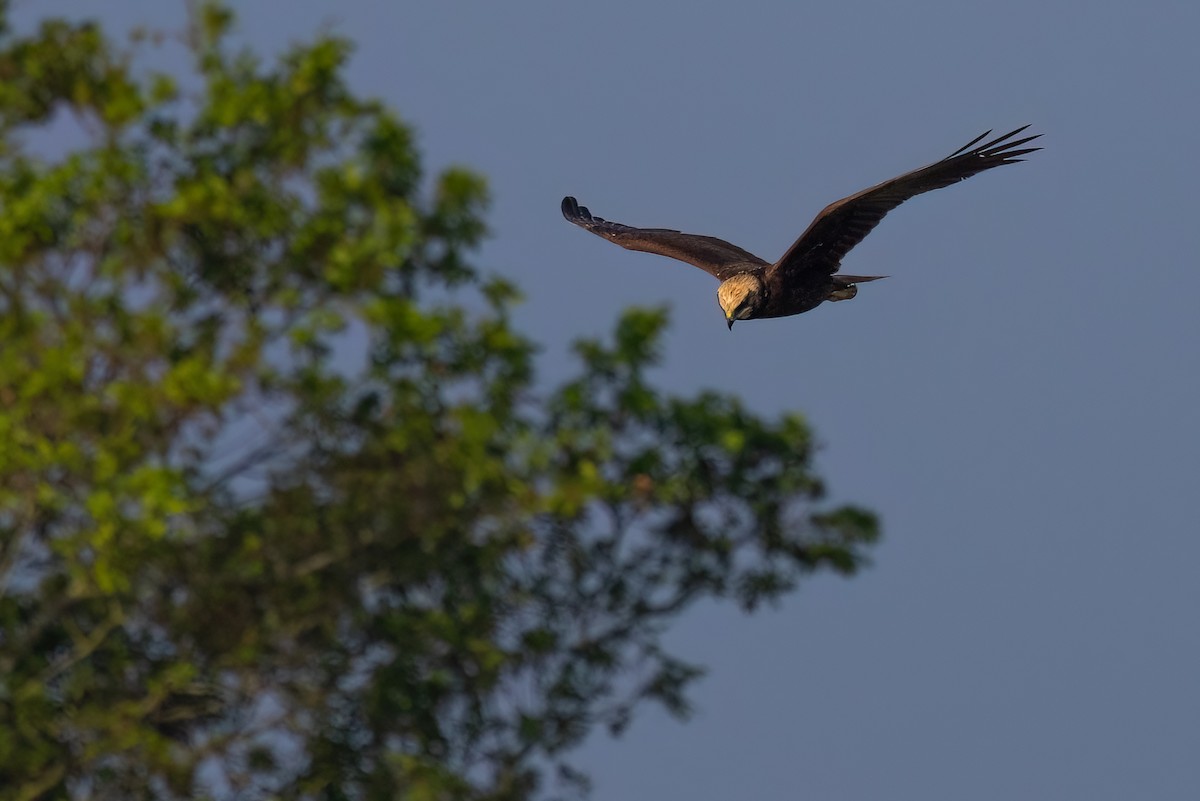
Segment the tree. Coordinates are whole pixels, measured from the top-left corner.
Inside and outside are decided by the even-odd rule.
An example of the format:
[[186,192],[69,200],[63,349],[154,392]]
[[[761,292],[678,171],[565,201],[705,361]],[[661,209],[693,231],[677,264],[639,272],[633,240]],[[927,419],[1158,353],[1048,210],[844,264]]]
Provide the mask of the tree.
[[[143,71],[95,25],[48,19],[34,34],[0,39],[0,560],[0,784],[18,798],[514,799],[546,795],[584,781],[563,759],[596,726],[619,732],[645,701],[685,714],[687,687],[700,671],[664,651],[659,638],[670,620],[701,598],[729,598],[749,609],[780,596],[810,571],[855,572],[877,532],[873,516],[856,508],[823,509],[808,427],[796,415],[765,421],[728,396],[670,397],[648,384],[666,314],[636,309],[622,315],[610,340],[578,343],[579,375],[553,390],[534,382],[532,344],[510,325],[515,287],[479,272],[467,257],[484,235],[485,183],[461,168],[424,180],[409,128],[380,103],[356,97],[339,75],[350,45],[330,36],[291,49],[271,66],[229,44],[230,13],[218,4],[198,7],[185,38],[196,72],[183,78]],[[64,155],[33,152],[39,132],[52,125],[78,128],[83,144]]]

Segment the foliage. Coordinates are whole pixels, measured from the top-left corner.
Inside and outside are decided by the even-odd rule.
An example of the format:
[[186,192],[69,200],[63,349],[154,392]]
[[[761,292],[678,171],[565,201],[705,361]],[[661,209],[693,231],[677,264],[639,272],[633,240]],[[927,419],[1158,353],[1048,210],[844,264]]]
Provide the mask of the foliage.
[[[877,529],[871,515],[851,508],[816,510],[823,488],[811,469],[812,437],[799,417],[763,421],[729,396],[667,397],[646,381],[666,317],[659,311],[628,311],[609,342],[579,343],[579,376],[542,398],[535,392],[532,345],[509,323],[515,288],[479,274],[466,257],[484,235],[485,183],[464,169],[424,179],[409,128],[381,104],[356,98],[340,77],[350,46],[330,36],[291,49],[271,66],[228,45],[229,12],[201,6],[186,38],[197,71],[181,78],[142,70],[95,25],[48,20],[33,34],[0,40],[0,519],[0,783],[17,798],[515,799],[550,793],[580,778],[562,758],[598,725],[620,731],[646,700],[685,714],[687,685],[700,672],[662,649],[664,625],[700,598],[731,597],[749,609],[783,594],[807,571],[854,572]],[[66,126],[85,132],[80,147],[53,157],[33,151],[43,131]]]

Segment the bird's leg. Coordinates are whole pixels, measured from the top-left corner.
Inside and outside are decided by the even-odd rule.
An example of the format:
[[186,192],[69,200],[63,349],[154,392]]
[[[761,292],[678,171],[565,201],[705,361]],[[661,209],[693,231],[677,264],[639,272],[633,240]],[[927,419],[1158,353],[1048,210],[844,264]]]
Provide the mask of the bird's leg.
[[853,284],[849,284],[838,288],[831,291],[827,297],[827,300],[834,302],[851,299],[857,295],[857,287]]

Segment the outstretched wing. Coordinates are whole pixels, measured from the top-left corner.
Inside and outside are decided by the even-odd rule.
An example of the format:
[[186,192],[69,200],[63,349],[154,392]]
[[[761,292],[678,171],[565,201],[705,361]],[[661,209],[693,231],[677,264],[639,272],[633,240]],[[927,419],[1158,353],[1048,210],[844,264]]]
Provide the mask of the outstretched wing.
[[694,265],[722,280],[749,269],[766,265],[765,261],[734,245],[718,238],[684,233],[675,230],[636,228],[593,216],[586,207],[580,206],[572,196],[562,200],[562,214],[568,221],[627,249],[658,254]]
[[835,202],[819,213],[810,226],[770,270],[784,272],[780,279],[787,281],[814,274],[828,275],[837,272],[844,256],[868,235],[889,211],[916,195],[951,185],[988,169],[1024,161],[1018,157],[1041,149],[1037,147],[1019,148],[1041,134],[1008,141],[1030,127],[1027,125],[981,145],[975,146],[992,132],[986,132],[941,161],[907,173]]

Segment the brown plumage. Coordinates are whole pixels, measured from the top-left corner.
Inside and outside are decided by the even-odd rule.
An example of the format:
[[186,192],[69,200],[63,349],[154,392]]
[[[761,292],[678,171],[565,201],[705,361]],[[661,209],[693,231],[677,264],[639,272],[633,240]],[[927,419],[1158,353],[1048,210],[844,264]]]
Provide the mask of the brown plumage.
[[786,316],[806,312],[825,301],[849,300],[857,293],[856,284],[886,277],[837,274],[843,258],[893,209],[916,195],[951,185],[988,169],[1022,161],[1019,157],[1042,148],[1035,147],[1020,148],[1041,134],[1013,140],[1027,125],[979,146],[990,130],[940,161],[902,175],[830,204],[818,214],[808,228],[774,265],[734,245],[714,237],[682,233],[676,230],[636,228],[593,216],[572,197],[563,198],[562,213],[567,220],[627,249],[659,254],[694,265],[720,279],[718,298],[730,328],[735,320]]

